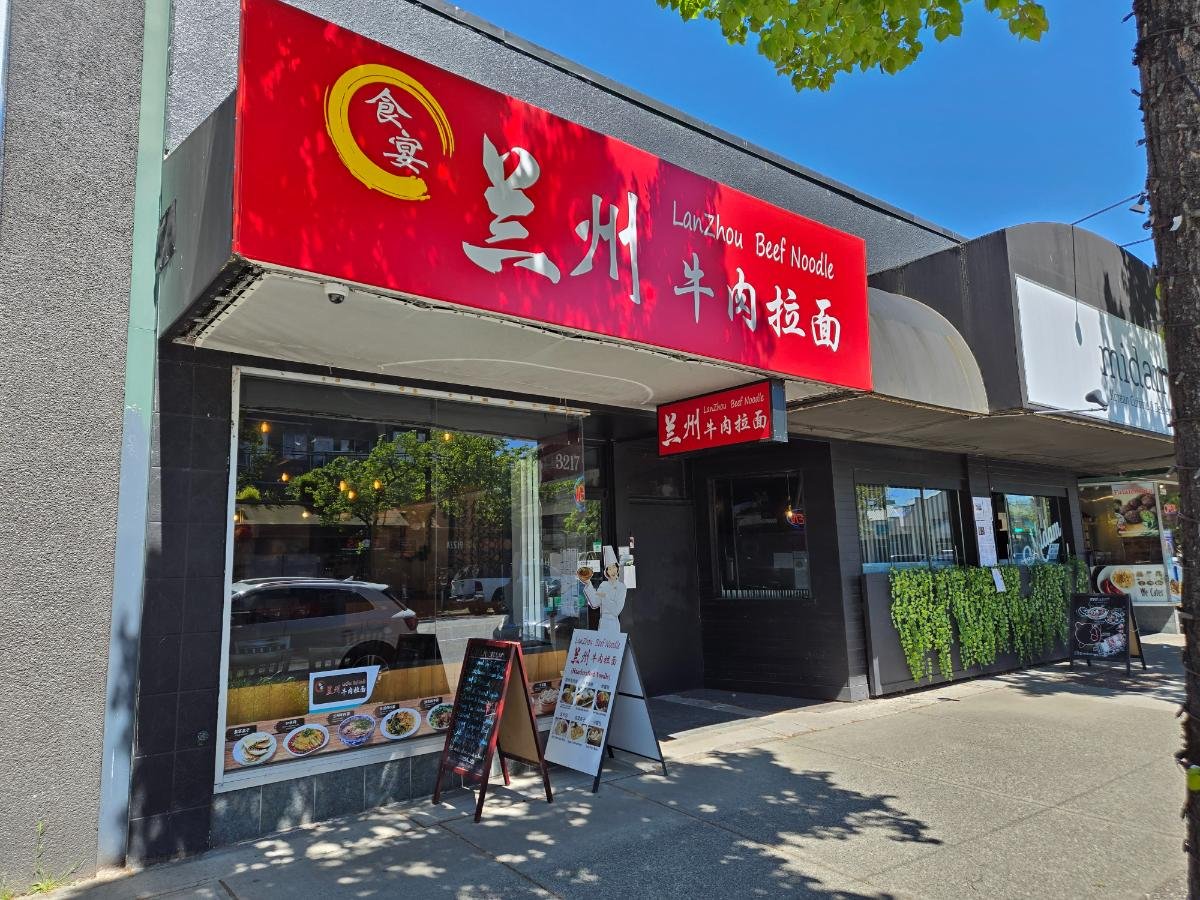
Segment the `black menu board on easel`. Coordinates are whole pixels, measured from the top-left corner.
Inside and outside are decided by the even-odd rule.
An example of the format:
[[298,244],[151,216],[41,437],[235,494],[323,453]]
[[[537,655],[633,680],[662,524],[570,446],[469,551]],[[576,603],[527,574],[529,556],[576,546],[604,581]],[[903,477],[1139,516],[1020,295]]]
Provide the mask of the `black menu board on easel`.
[[1072,666],[1075,658],[1084,659],[1090,667],[1092,659],[1125,664],[1127,674],[1131,672],[1131,658],[1139,658],[1144,669],[1146,664],[1130,596],[1126,594],[1073,594],[1071,598],[1070,615],[1069,653]]
[[494,757],[498,755],[502,774],[506,785],[510,783],[506,760],[513,759],[538,767],[542,775],[548,802],[553,802],[550,783],[540,744],[520,645],[512,642],[471,639],[467,645],[432,800],[439,802],[443,776],[450,771],[480,785],[475,821],[480,821]]

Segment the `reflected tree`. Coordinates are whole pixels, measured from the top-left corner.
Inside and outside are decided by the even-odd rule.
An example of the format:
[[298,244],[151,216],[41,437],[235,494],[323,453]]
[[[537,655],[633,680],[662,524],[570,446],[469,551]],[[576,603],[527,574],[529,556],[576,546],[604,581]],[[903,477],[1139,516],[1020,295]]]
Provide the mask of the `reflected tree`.
[[513,475],[519,461],[530,457],[532,447],[512,444],[499,437],[446,431],[428,444],[431,483],[439,510],[450,518],[462,537],[460,562],[470,565],[499,566],[503,540],[511,529]]
[[237,466],[237,497],[240,502],[278,502],[277,491],[268,486],[272,483],[272,473],[279,462],[279,456],[268,444],[259,424],[249,420],[242,420],[239,429],[239,448],[244,456]]
[[415,431],[399,432],[390,441],[382,436],[365,458],[340,457],[295,477],[288,486],[288,496],[314,510],[325,525],[339,525],[351,520],[362,523],[366,532],[364,560],[367,574],[372,571],[371,558],[379,528],[402,516],[401,508],[425,498],[427,494],[428,446]]

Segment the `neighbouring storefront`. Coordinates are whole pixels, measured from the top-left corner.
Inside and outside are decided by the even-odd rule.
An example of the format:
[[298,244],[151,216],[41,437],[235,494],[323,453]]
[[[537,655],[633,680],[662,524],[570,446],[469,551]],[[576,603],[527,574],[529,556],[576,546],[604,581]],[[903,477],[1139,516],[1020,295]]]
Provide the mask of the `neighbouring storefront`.
[[1147,631],[1176,630],[1175,611],[1181,597],[1183,575],[1174,535],[1178,529],[1179,487],[1175,480],[1141,479],[1116,481],[1083,481],[1080,486],[1080,500],[1084,531],[1084,555],[1091,569],[1092,584],[1096,590],[1107,593],[1127,593],[1131,597],[1140,626]]
[[[908,688],[881,585],[893,568],[1045,563],[1122,547],[1130,556],[1093,559],[1094,566],[1141,563],[1149,533],[1111,541],[1079,476],[1165,468],[1170,443],[1131,418],[1100,420],[1028,394],[1018,306],[1021,278],[1062,291],[1069,266],[1078,306],[1112,309],[1145,302],[1141,265],[1067,226],[1026,226],[970,242],[543,59],[486,31],[484,44],[533,71],[512,85],[486,61],[458,68],[421,39],[376,41],[275,0],[245,0],[237,88],[167,157],[162,208],[157,428],[129,828],[130,856],[156,860],[366,808],[428,797],[467,640],[478,636],[521,642],[542,727],[549,721],[572,629],[595,623],[576,574],[585,566],[599,579],[604,547],[615,548],[629,592],[622,618],[650,694],[706,687],[848,701]],[[1120,518],[1146,533],[1151,505],[1161,524],[1171,504],[1158,486]],[[482,33],[436,17],[464,49]],[[1094,251],[1054,255],[1063,233]],[[578,89],[589,99],[557,114],[557,97]]]

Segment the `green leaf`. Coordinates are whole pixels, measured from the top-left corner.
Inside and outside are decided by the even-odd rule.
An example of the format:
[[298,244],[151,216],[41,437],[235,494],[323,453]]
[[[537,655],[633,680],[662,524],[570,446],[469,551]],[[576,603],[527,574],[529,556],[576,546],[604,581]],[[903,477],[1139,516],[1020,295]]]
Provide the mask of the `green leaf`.
[[[810,89],[827,90],[840,73],[878,68],[891,75],[913,63],[924,50],[923,31],[939,42],[962,33],[964,0],[737,0],[655,0],[660,7],[677,11],[685,22],[702,17],[717,23],[729,44],[744,44],[750,35],[758,36],[757,51],[773,64],[778,74],[789,79],[795,90]],[[1011,33],[1022,39],[1039,40],[1049,27],[1045,9],[1039,0],[983,0],[983,8],[1006,23]]]

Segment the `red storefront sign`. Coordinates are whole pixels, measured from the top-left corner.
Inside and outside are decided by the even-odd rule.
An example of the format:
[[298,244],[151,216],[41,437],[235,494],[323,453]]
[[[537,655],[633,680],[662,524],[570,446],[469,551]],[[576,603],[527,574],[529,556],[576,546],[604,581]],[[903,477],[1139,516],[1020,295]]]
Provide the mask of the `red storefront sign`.
[[234,252],[255,262],[777,373],[860,389],[871,388],[864,241],[770,205],[625,144],[364,38],[277,0],[243,0],[237,117]]
[[664,456],[744,443],[787,440],[784,388],[779,381],[765,380],[728,390],[704,395],[658,406],[658,455]]

